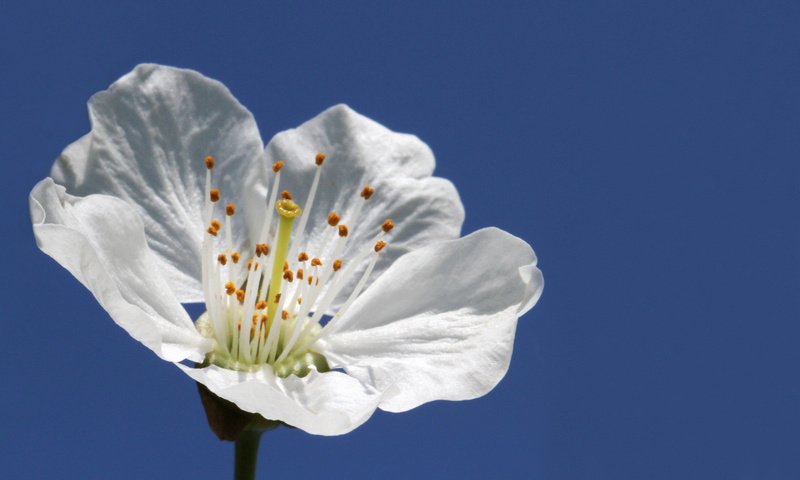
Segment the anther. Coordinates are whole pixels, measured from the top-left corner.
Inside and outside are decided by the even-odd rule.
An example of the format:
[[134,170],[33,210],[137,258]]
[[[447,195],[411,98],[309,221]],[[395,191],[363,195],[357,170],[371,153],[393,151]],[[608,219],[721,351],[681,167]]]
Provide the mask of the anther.
[[287,190],[285,190],[281,192],[281,198],[287,200],[292,200],[292,194]]
[[338,232],[340,237],[347,237],[348,235],[348,229],[346,225],[342,224],[338,226]]
[[269,254],[269,246],[266,244],[256,244],[256,246],[255,251],[257,256],[265,255],[263,256],[265,256]]
[[252,269],[253,265],[253,259],[249,259],[251,260],[248,260],[247,267],[248,271]]
[[331,212],[328,216],[328,224],[333,227],[337,225],[338,224],[340,220],[340,216],[335,212]]
[[237,252],[232,252],[231,255],[232,262],[236,264],[240,259],[240,254]]
[[374,248],[375,252],[380,252],[387,244],[385,241],[381,240],[376,243]]
[[235,213],[235,204],[231,203],[230,203],[226,205],[226,215],[229,216],[233,216]]
[[394,227],[394,225],[391,219],[386,219],[386,221],[382,224],[381,229],[382,227],[383,232],[387,233],[391,231]]
[[313,275],[309,275],[307,280],[309,285],[313,285],[312,284],[314,278]]
[[284,272],[288,270],[289,270],[289,266],[288,261],[284,261],[283,270]]
[[245,291],[241,289],[237,289],[239,290],[236,290],[236,295],[237,299],[239,302],[243,302],[245,295]]
[[220,197],[220,190],[218,189],[213,189],[209,191],[210,200],[211,202],[215,202],[219,201]]
[[217,258],[219,263],[224,266],[227,264],[227,256],[224,254],[219,254]]
[[233,282],[227,282],[225,285],[226,292],[228,295],[232,295],[234,294],[236,290],[235,285]]
[[215,160],[213,156],[209,155],[205,157],[204,161],[207,168],[209,170],[213,169],[215,165]]
[[297,303],[300,304],[302,304],[302,299],[303,301],[302,297],[298,297],[297,299]]
[[374,193],[374,189],[369,186],[370,185],[365,185],[360,194],[360,195],[365,201],[370,199],[370,198]]
[[292,282],[294,279],[294,272],[291,270],[286,270],[283,275],[283,278],[289,282]]
[[219,231],[221,229],[221,225],[219,221],[215,220],[213,220],[211,221],[211,225],[215,230]]
[[289,314],[287,310],[282,310],[281,315],[281,319],[283,320],[287,320],[289,316]]
[[275,173],[279,172],[284,165],[285,163],[282,161],[278,161],[274,163],[272,168]]
[[212,226],[210,226],[207,230],[207,232],[213,236],[217,236],[218,232],[218,229],[216,229]]
[[323,163],[326,158],[326,155],[320,152],[321,153],[317,153],[315,157],[315,162],[317,166],[322,166]]
[[334,271],[338,271],[341,268],[342,264],[342,260],[340,259],[338,259],[334,261],[333,265],[333,269]]
[[258,310],[262,310],[267,308],[267,302],[263,300],[256,302],[256,309]]
[[298,261],[300,262],[304,262],[308,260],[309,258],[308,254],[305,252],[300,252],[300,253],[298,256]]
[[311,261],[311,265],[314,266],[322,266],[322,263],[320,259],[315,257]]
[[279,303],[281,296],[281,294],[279,293],[275,295],[275,299],[274,301],[276,304]]
[[302,268],[298,268],[297,271],[296,275],[298,279],[298,280],[302,280],[304,277],[304,272]]

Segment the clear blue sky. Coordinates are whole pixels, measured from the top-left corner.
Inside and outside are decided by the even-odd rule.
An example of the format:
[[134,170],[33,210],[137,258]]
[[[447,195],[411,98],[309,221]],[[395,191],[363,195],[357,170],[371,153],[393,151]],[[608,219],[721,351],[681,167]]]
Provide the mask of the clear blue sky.
[[404,414],[379,413],[350,435],[328,439],[286,429],[265,435],[260,453],[260,478],[387,478],[675,479],[679,478],[772,479],[800,478],[799,302],[800,90],[800,3],[787,1],[565,2],[243,2],[219,7],[203,1],[145,2],[4,2],[0,8],[0,137],[4,185],[0,188],[6,273],[2,287],[0,431],[0,476],[7,478],[229,478],[233,448],[209,432],[192,381],[117,328],[86,290],[35,246],[27,213],[27,193],[47,172],[61,149],[89,130],[86,99],[143,61],[193,68],[222,81],[254,114],[265,139],[341,101],[393,129],[418,134],[437,154],[437,173],[454,181],[467,211],[464,233],[494,224],[533,243],[547,282],[540,305],[520,320],[510,373],[490,395],[472,402],[435,402]]

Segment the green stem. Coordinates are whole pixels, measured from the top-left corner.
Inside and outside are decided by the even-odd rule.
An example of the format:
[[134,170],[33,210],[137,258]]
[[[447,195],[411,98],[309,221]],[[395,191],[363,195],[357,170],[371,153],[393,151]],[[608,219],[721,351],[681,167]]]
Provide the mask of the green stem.
[[235,457],[234,480],[255,480],[255,475],[258,450],[260,439],[263,432],[259,430],[244,429],[241,433],[235,443]]

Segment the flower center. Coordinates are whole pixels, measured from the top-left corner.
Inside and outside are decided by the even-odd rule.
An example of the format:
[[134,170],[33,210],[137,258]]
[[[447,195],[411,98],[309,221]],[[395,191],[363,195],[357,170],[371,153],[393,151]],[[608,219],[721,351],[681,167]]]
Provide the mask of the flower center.
[[[242,254],[234,250],[230,225],[236,213],[236,206],[230,202],[225,208],[224,224],[213,217],[222,193],[212,187],[212,171],[216,160],[209,155],[205,160],[207,170],[205,186],[206,194],[204,217],[205,230],[202,248],[202,281],[207,310],[196,322],[197,329],[202,335],[215,341],[215,348],[207,355],[206,362],[236,370],[254,370],[269,364],[278,376],[306,375],[312,367],[322,372],[329,369],[325,357],[313,351],[313,344],[322,332],[333,327],[362,291],[386,243],[382,238],[392,230],[394,224],[388,219],[378,228],[374,239],[356,249],[356,254],[346,262],[342,257],[349,237],[349,230],[337,213],[332,212],[327,216],[328,238],[314,257],[306,252],[304,235],[326,155],[318,153],[315,160],[317,166],[304,210],[294,201],[290,192],[284,190],[277,199],[283,161],[273,164],[274,180],[266,202],[270,206],[275,205],[275,213],[269,207],[258,237],[250,239],[255,248],[242,259]],[[336,298],[366,261],[367,266],[349,296],[324,326],[321,322]],[[348,221],[355,226],[364,206],[374,193],[374,189],[366,185],[360,192],[360,198]],[[277,215],[277,226],[273,228],[273,219]]]

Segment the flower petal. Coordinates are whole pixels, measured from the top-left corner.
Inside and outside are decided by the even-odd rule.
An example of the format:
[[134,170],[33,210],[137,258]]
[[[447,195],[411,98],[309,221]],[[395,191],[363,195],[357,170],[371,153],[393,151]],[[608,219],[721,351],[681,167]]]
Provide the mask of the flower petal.
[[491,228],[481,230],[459,240],[441,243],[405,255],[389,268],[352,306],[335,329],[316,343],[332,367],[342,367],[350,374],[384,393],[380,408],[395,412],[404,411],[433,400],[465,400],[483,395],[493,388],[506,373],[511,357],[517,318],[533,306],[541,294],[543,283],[533,250],[522,240],[498,229]]
[[148,248],[141,219],[129,204],[111,196],[97,195],[80,198],[65,193],[65,189],[48,178],[38,183],[31,192],[29,201],[34,233],[39,247],[58,262],[87,287],[116,323],[162,358],[169,361],[188,359],[200,361],[211,345],[197,331],[188,315],[175,297],[158,269],[155,257]]
[[[326,222],[328,213],[335,210],[349,228],[349,239],[343,258],[345,262],[361,249],[378,233],[385,219],[390,218],[397,224],[388,240],[391,246],[382,256],[375,269],[374,278],[404,253],[437,241],[458,238],[464,217],[464,210],[456,190],[448,180],[432,176],[435,164],[433,154],[426,144],[413,135],[396,133],[342,104],[331,108],[297,128],[279,133],[269,142],[266,152],[268,162],[283,160],[286,164],[281,174],[282,189],[288,189],[300,203],[305,201],[315,172],[315,154],[320,151],[327,155],[313,208],[305,213],[310,215],[307,228],[305,247],[312,255],[321,256],[324,250],[322,246],[330,237],[330,228]],[[365,206],[355,226],[349,222],[357,205],[364,201],[359,195],[365,184],[375,188],[375,193]],[[342,289],[342,300],[353,288]],[[358,279],[358,274],[349,282],[354,285]]]
[[374,389],[343,373],[334,371],[320,373],[312,369],[308,375],[302,378],[291,376],[284,378],[276,377],[268,365],[255,372],[242,372],[225,369],[214,365],[196,369],[179,364],[175,364],[185,373],[217,395],[236,404],[242,410],[259,414],[270,420],[279,420],[312,434],[323,435],[338,435],[350,432],[363,423],[372,415],[380,401],[380,396]]
[[[158,257],[159,265],[173,291],[181,302],[202,301],[200,254],[206,168],[203,161],[207,155],[215,156],[214,185],[222,191],[223,202],[248,203],[253,199],[246,195],[265,183],[266,176],[263,160],[263,144],[251,113],[239,104],[225,86],[194,71],[154,65],[140,65],[116,82],[107,90],[94,95],[89,103],[92,131],[68,147],[54,164],[50,175],[72,195],[83,196],[99,193],[115,196],[132,204],[143,219],[149,244]],[[234,222],[235,238],[244,242],[248,235],[238,234],[246,228],[243,222]]]

